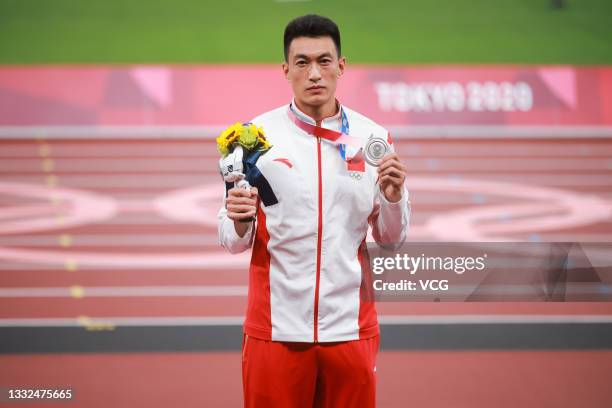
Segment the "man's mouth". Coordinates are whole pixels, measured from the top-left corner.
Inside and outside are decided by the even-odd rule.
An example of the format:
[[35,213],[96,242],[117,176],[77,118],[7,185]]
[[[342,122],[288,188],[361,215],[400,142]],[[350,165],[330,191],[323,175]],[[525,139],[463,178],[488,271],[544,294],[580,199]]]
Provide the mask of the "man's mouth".
[[317,90],[321,90],[325,88],[322,86],[316,85],[318,86],[312,86],[306,89],[310,91]]

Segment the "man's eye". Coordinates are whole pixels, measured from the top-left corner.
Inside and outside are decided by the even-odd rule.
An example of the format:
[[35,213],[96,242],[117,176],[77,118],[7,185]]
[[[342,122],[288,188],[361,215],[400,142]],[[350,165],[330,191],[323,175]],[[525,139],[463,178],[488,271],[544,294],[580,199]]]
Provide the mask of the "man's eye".
[[295,64],[301,67],[305,66],[306,64],[306,62],[304,61],[299,61]]
[[321,61],[321,64],[326,65],[330,64],[331,62],[331,60],[327,59],[325,59]]

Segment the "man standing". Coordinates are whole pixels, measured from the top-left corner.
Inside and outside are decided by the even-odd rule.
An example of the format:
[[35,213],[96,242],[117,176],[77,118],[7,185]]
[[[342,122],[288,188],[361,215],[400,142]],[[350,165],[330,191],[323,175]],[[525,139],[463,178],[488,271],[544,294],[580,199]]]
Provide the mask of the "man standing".
[[[374,302],[363,294],[369,290],[363,282],[362,266],[367,269],[366,235],[370,224],[374,240],[380,244],[397,244],[404,241],[410,213],[407,191],[404,186],[406,171],[394,150],[390,136],[386,130],[369,119],[340,104],[335,97],[337,81],[344,72],[346,62],[341,53],[340,35],[337,25],[328,18],[308,14],[291,21],[285,29],[283,71],[293,90],[294,97],[291,103],[256,117],[252,122],[263,128],[272,148],[258,159],[254,173],[250,171],[252,190],[229,188],[219,216],[219,242],[233,254],[253,247],[249,275],[248,305],[244,327],[242,362],[245,407],[375,407],[376,367],[375,362],[379,344],[379,329]],[[383,139],[389,144],[391,153],[384,156],[377,167],[368,164],[348,145],[337,143],[341,135],[348,135],[364,145],[369,138]],[[242,222],[254,216],[256,222]]]

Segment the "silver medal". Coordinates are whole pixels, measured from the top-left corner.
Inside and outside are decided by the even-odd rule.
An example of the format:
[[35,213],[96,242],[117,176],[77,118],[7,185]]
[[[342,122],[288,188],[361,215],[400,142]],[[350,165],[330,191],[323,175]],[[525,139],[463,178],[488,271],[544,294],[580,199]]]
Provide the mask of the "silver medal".
[[369,164],[373,166],[378,166],[383,157],[388,153],[390,149],[389,145],[386,140],[382,138],[376,137],[371,136],[365,145],[364,149],[364,153],[365,161]]

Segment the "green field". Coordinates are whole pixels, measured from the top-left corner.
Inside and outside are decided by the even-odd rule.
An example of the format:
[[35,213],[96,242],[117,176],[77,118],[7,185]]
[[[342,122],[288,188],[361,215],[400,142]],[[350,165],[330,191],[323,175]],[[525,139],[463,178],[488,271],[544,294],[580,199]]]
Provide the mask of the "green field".
[[569,0],[563,10],[552,9],[549,0],[313,0],[224,0],[220,1],[194,0],[104,0],[0,0],[0,63],[10,64],[33,63],[247,63],[279,62],[282,58],[282,32],[288,20],[298,15],[314,12],[329,16],[339,23],[343,38],[344,53],[350,63],[543,63],[612,64],[612,0]]

